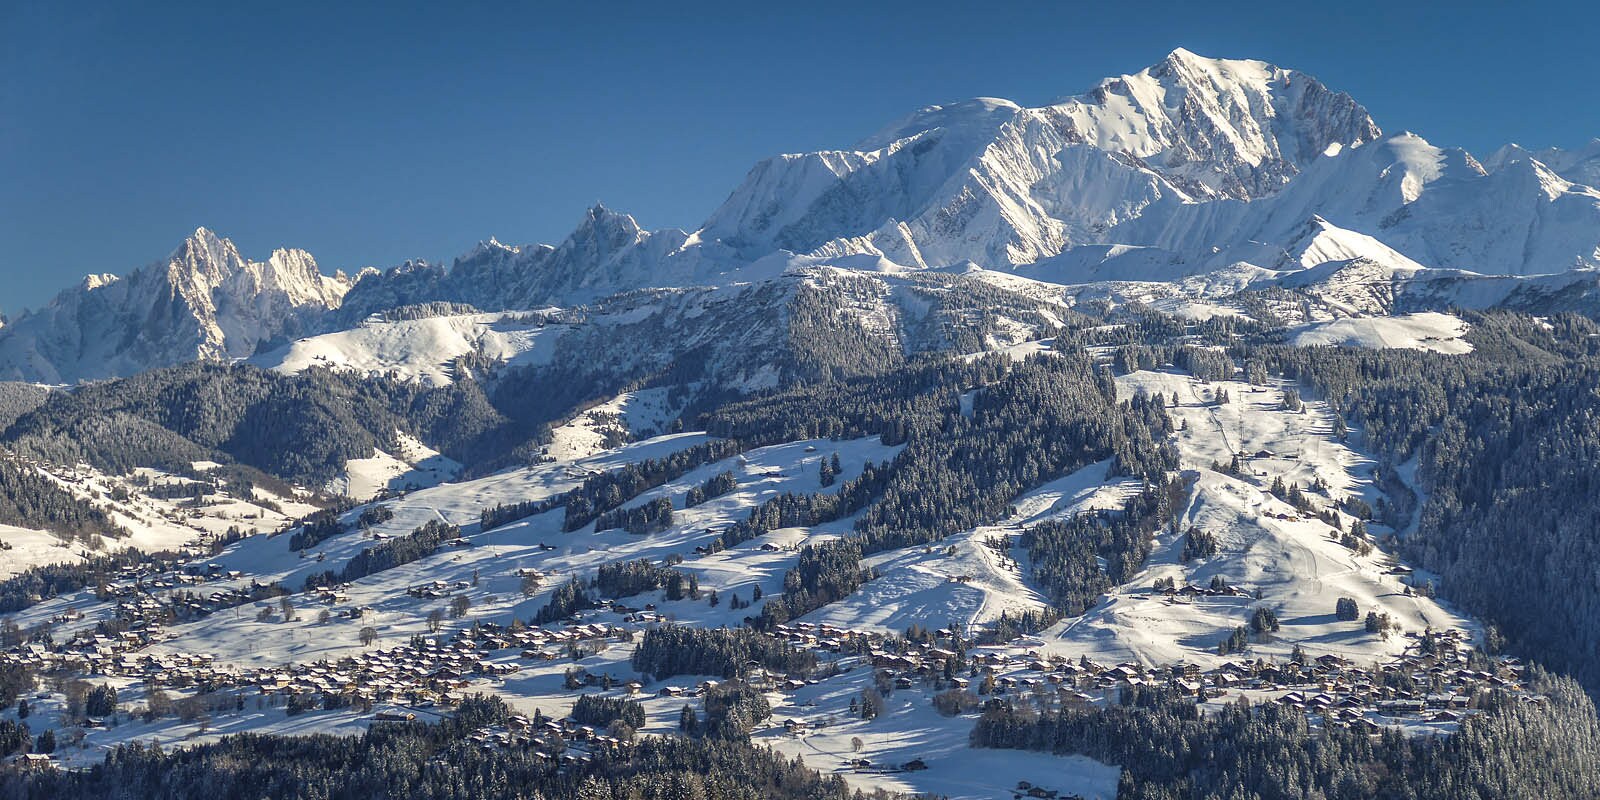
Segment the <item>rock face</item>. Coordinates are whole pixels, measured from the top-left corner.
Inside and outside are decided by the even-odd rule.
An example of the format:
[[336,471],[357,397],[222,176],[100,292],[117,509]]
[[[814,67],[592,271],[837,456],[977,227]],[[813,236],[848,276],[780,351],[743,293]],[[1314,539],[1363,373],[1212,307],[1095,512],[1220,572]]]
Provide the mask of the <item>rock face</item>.
[[323,276],[309,253],[299,250],[276,249],[266,261],[247,261],[231,241],[201,227],[166,259],[137,270],[120,279],[110,275],[92,275],[76,287],[63,291],[44,308],[22,315],[0,333],[0,378],[62,383],[122,375],[153,367],[195,360],[219,360],[249,356],[260,343],[278,337],[299,335],[339,303],[349,284],[343,276]]

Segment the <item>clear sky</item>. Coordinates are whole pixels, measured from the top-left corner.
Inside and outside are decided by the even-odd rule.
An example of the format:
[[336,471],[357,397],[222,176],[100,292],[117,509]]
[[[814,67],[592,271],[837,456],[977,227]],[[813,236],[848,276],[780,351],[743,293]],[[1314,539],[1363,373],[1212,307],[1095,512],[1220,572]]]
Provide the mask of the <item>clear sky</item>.
[[560,240],[595,200],[635,215],[645,227],[695,227],[764,155],[847,145],[922,105],[983,94],[1036,105],[1092,86],[1100,77],[1137,71],[1179,45],[1208,56],[1262,59],[1311,73],[1364,103],[1386,131],[1414,130],[1434,142],[1486,154],[1503,142],[1573,147],[1600,133],[1600,3],[1136,2],[806,2],[775,11],[768,2],[475,4],[453,3],[40,3],[0,0],[0,310],[36,306],[89,272],[123,272],[163,256],[199,224],[233,238],[249,257],[264,258],[276,245],[308,248],[326,269],[395,264],[408,257],[447,259],[489,235],[514,243]]

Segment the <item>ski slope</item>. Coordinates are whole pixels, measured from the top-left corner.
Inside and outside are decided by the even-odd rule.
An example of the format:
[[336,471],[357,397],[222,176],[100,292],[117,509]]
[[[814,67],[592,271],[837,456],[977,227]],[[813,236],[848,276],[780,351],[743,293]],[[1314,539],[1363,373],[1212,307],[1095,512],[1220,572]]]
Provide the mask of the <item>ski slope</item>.
[[[1323,402],[1307,400],[1301,413],[1281,409],[1282,386],[1256,387],[1233,381],[1208,384],[1176,372],[1139,372],[1119,379],[1119,392],[1126,396],[1138,391],[1179,397],[1179,406],[1168,409],[1177,424],[1181,466],[1196,479],[1191,499],[1177,522],[1180,532],[1194,526],[1218,536],[1219,554],[1183,563],[1183,534],[1162,533],[1144,570],[1080,618],[1065,621],[1041,635],[1045,651],[1114,662],[1133,661],[1148,665],[1185,661],[1205,665],[1222,663],[1216,646],[1258,606],[1272,608],[1283,625],[1280,632],[1250,646],[1250,657],[1287,658],[1297,644],[1312,656],[1331,653],[1367,662],[1403,652],[1404,638],[1366,633],[1362,621],[1339,622],[1333,613],[1338,597],[1354,597],[1363,617],[1369,609],[1389,614],[1404,630],[1445,629],[1478,630],[1476,623],[1433,600],[1407,593],[1398,577],[1388,574],[1395,561],[1379,549],[1364,557],[1338,543],[1336,530],[1314,517],[1304,517],[1267,491],[1276,476],[1305,488],[1318,481],[1328,487],[1327,494],[1309,493],[1323,507],[1350,495],[1375,504],[1378,494],[1370,474],[1375,462],[1332,435],[1334,417]],[[1190,601],[1170,599],[1149,589],[1158,578],[1207,587],[1215,575],[1260,597],[1197,597]],[[1236,452],[1250,454],[1237,478],[1211,468],[1214,463],[1227,464]],[[1217,390],[1227,390],[1231,403],[1214,405]],[[1386,529],[1370,525],[1375,536]]]

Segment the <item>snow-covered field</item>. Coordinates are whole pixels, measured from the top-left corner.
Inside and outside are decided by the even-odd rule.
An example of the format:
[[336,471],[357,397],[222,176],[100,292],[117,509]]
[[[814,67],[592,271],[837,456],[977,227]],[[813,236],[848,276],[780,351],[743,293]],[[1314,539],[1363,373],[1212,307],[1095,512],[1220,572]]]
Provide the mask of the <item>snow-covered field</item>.
[[0,542],[5,546],[0,551],[0,578],[10,577],[31,567],[49,564],[80,560],[84,547],[49,532],[8,525],[0,525]]
[[1469,328],[1467,323],[1454,315],[1432,312],[1414,314],[1390,317],[1351,317],[1309,324],[1290,331],[1290,343],[1297,346],[1337,346],[1376,349],[1417,349],[1449,354],[1471,353],[1472,345],[1463,339]]
[[70,541],[52,532],[7,525],[0,527],[0,540],[12,548],[0,551],[0,578],[9,577],[34,566],[80,561],[90,554],[130,548],[147,552],[176,550],[206,537],[223,535],[232,527],[248,532],[273,532],[316,509],[301,497],[279,495],[257,486],[248,498],[208,491],[169,498],[157,497],[149,489],[195,486],[199,481],[150,469],[138,469],[125,476],[108,475],[83,464],[72,468],[35,467],[66,490],[104,511],[113,522],[129,533],[123,537],[87,536]]
[[[763,550],[766,537],[711,555],[694,554],[694,547],[709,545],[721,528],[745,516],[750,508],[784,492],[816,491],[819,460],[839,452],[845,480],[859,473],[865,462],[889,460],[896,451],[873,440],[800,442],[759,449],[740,457],[700,467],[625,504],[625,508],[668,496],[679,507],[670,531],[642,537],[616,529],[594,533],[592,525],[570,533],[561,531],[561,511],[525,518],[487,532],[475,529],[480,511],[497,504],[540,499],[574,486],[591,472],[680,450],[705,439],[701,434],[680,434],[650,440],[575,462],[545,464],[419,491],[382,503],[394,511],[394,519],[371,527],[371,536],[398,536],[434,518],[463,526],[471,547],[445,548],[435,555],[352,582],[346,590],[348,600],[330,608],[336,616],[324,624],[306,598],[294,598],[301,610],[296,621],[256,622],[251,606],[212,617],[170,628],[171,639],[154,646],[160,652],[208,652],[230,663],[258,666],[337,657],[361,651],[359,628],[374,626],[383,644],[398,645],[414,634],[425,634],[428,611],[445,608],[446,601],[408,597],[404,589],[438,580],[468,585],[451,593],[467,596],[472,605],[471,619],[509,624],[513,617],[528,619],[549,602],[549,593],[574,575],[586,575],[604,562],[645,558],[657,563],[672,553],[687,559],[679,568],[698,575],[702,590],[748,598],[757,584],[767,593],[781,592],[782,576],[796,559],[791,549]],[[373,542],[355,531],[324,540],[304,557],[288,548],[288,537],[255,537],[228,548],[210,561],[263,581],[277,580],[296,588],[312,573],[336,568]],[[748,612],[699,602],[663,603],[663,614],[698,625],[739,625]],[[686,510],[681,508],[685,491],[728,469],[737,474],[739,489]],[[536,569],[552,577],[534,595],[522,595],[518,570]],[[832,536],[849,529],[846,523],[806,531],[807,538]],[[370,609],[360,620],[338,618],[337,611],[353,607]],[[30,609],[28,615],[62,611],[59,599]],[[83,612],[83,598],[68,602]]]
[[672,405],[667,389],[646,389],[626,393],[582,411],[567,422],[553,429],[551,441],[544,454],[557,461],[565,461],[589,456],[635,438],[646,438],[659,433],[680,410]]
[[557,340],[569,326],[530,320],[518,313],[442,316],[390,322],[370,321],[354,328],[305,338],[250,360],[259,365],[289,373],[297,373],[314,366],[353,371],[362,374],[383,374],[434,385],[446,384],[452,381],[451,362],[460,357],[475,353],[499,362],[518,364],[544,364],[553,354]]
[[[972,716],[943,717],[931,705],[931,693],[919,688],[897,690],[887,697],[885,713],[870,721],[849,715],[849,702],[873,684],[871,669],[859,668],[841,676],[775,697],[774,720],[779,723],[753,739],[789,756],[803,758],[813,769],[843,774],[854,788],[943,796],[955,800],[983,800],[1008,797],[1019,780],[1093,800],[1114,799],[1121,769],[1081,756],[1061,756],[1017,750],[980,749],[969,747]],[[875,767],[897,767],[918,758],[927,764],[926,771],[852,770],[849,761],[865,757]],[[809,731],[797,735],[786,732],[780,723],[789,719],[806,721]],[[858,738],[862,745],[858,752],[852,742]]]
[[377,448],[371,458],[347,461],[343,472],[324,487],[325,491],[363,501],[369,500],[383,491],[401,491],[432,487],[459,475],[461,465],[437,452],[412,436],[396,432],[401,446],[394,455]]

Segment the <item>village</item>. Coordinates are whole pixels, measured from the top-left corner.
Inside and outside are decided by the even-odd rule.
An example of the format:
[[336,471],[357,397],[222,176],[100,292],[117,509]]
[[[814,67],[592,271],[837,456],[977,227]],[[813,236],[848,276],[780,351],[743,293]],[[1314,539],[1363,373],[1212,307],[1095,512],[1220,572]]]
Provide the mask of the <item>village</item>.
[[1544,702],[1542,697],[1523,691],[1524,665],[1514,657],[1489,659],[1473,650],[1464,632],[1457,630],[1409,632],[1406,654],[1381,664],[1361,665],[1332,653],[1300,661],[1233,659],[1206,670],[1192,663],[1151,666],[1134,663],[1101,664],[1082,656],[1078,659],[1043,654],[1040,649],[973,645],[949,629],[939,629],[925,642],[853,632],[826,625],[799,622],[778,627],[776,633],[792,643],[830,653],[864,652],[884,689],[932,688],[970,691],[979,698],[1024,695],[1054,707],[1085,706],[1117,702],[1121,692],[1139,688],[1166,689],[1201,703],[1237,701],[1272,702],[1305,711],[1315,724],[1360,728],[1376,733],[1389,726],[1422,723],[1452,725],[1475,710],[1489,692],[1504,692],[1523,702]]
[[[96,622],[70,610],[32,631],[11,630],[0,666],[51,679],[51,684],[113,678],[138,687],[147,704],[128,715],[196,714],[255,706],[294,715],[310,711],[354,710],[373,723],[414,718],[418,710],[445,714],[465,697],[530,667],[547,668],[563,662],[561,687],[572,698],[598,692],[629,698],[690,698],[708,692],[718,680],[681,683],[667,679],[652,687],[615,657],[598,672],[576,663],[605,651],[624,653],[644,631],[673,623],[650,602],[638,609],[613,600],[561,623],[543,626],[476,621],[453,632],[414,637],[397,647],[375,647],[363,631],[362,652],[330,660],[241,668],[204,653],[153,653],[148,646],[164,639],[164,624],[255,603],[257,617],[297,613],[282,587],[244,582],[244,576],[200,559],[171,570],[165,563],[122,566],[116,580],[97,587],[96,596],[113,607],[113,614]],[[1056,652],[1035,635],[998,643],[989,631],[950,627],[897,634],[801,620],[777,625],[765,634],[816,656],[818,667],[805,674],[781,674],[751,663],[735,679],[780,697],[845,674],[869,670],[874,693],[919,692],[942,713],[973,713],[992,700],[1015,699],[1049,709],[1114,705],[1129,691],[1161,690],[1212,709],[1225,702],[1273,703],[1304,711],[1311,724],[1355,728],[1374,734],[1395,726],[1413,733],[1447,733],[1497,691],[1533,704],[1544,699],[1523,690],[1524,666],[1514,658],[1489,658],[1474,650],[1468,633],[1457,629],[1405,631],[1405,653],[1382,663],[1362,664],[1334,654],[1286,659],[1250,658],[1248,651],[1208,664],[1103,663]],[[540,719],[474,735],[482,746],[529,746],[553,759],[582,759],[598,748],[626,746],[625,740],[569,719]],[[842,716],[860,714],[852,697],[851,709],[812,707],[772,722],[786,735],[800,738]],[[1240,588],[1183,586],[1151,590],[1172,599],[1249,595]],[[443,580],[406,587],[411,598],[442,599],[465,587]],[[329,607],[347,602],[345,585],[318,587],[299,599]],[[917,770],[922,759],[885,765],[858,756],[842,766],[851,771]],[[148,699],[158,692],[179,696],[158,710]],[[353,605],[338,613],[359,618],[365,609]],[[32,768],[49,765],[34,754],[25,761]],[[541,580],[548,576],[526,568],[517,574]]]
[[[1412,734],[1447,734],[1497,693],[1529,704],[1545,701],[1524,689],[1525,667],[1515,658],[1488,658],[1472,648],[1468,635],[1461,630],[1405,631],[1406,653],[1383,663],[1361,664],[1331,653],[1295,661],[1237,656],[1212,665],[1108,663],[1053,653],[1036,637],[980,644],[986,633],[952,627],[918,632],[912,637],[805,621],[777,625],[767,634],[817,657],[817,667],[802,674],[774,673],[753,662],[733,678],[769,695],[776,713],[761,728],[798,741],[863,712],[868,692],[890,697],[898,692],[947,716],[978,713],[988,702],[1025,702],[1040,710],[1102,707],[1122,702],[1126,692],[1157,689],[1212,710],[1228,703],[1276,704],[1302,711],[1311,725],[1351,728],[1376,736],[1394,727]],[[476,692],[506,691],[503,680],[526,669],[560,669],[561,691],[573,700],[590,693],[649,703],[686,703],[713,690],[721,680],[650,680],[629,670],[625,656],[602,669],[577,664],[599,653],[621,654],[648,629],[671,623],[650,604],[641,609],[614,602],[563,623],[545,626],[477,622],[450,635],[416,636],[400,646],[375,648],[334,660],[245,668],[220,663],[207,653],[144,653],[162,629],[157,620],[113,636],[83,632],[53,644],[46,636],[14,643],[0,654],[0,667],[71,681],[115,680],[136,687],[145,704],[112,711],[128,717],[166,714],[189,720],[254,708],[281,709],[283,714],[354,712],[373,724],[439,717]],[[504,726],[476,730],[470,737],[479,748],[521,748],[560,765],[581,764],[600,751],[627,748],[634,734],[534,712],[513,714]],[[887,776],[929,767],[921,755],[883,763],[858,752],[840,760],[836,771]],[[854,674],[871,689],[830,704],[785,699]],[[48,769],[56,763],[50,754],[24,753],[12,758],[15,769]],[[1032,774],[1017,783],[1016,797],[1058,797]],[[176,585],[205,582],[205,569]],[[85,736],[58,732],[65,747]],[[109,722],[87,717],[81,724],[92,730]],[[321,589],[334,600],[340,588]],[[666,733],[649,726],[640,735]]]
[[[1024,703],[1041,710],[1109,707],[1136,693],[1155,692],[1210,712],[1232,703],[1273,704],[1303,712],[1311,726],[1446,735],[1498,693],[1529,704],[1545,699],[1525,689],[1526,669],[1514,658],[1490,658],[1472,647],[1473,635],[1451,616],[1436,630],[1412,618],[1361,639],[1358,623],[1337,634],[1354,646],[1288,654],[1295,637],[1263,631],[1211,653],[1207,643],[1176,660],[1134,651],[1106,655],[1081,646],[1081,641],[974,619],[907,628],[816,615],[764,628],[759,633],[813,656],[815,667],[791,673],[746,663],[732,675],[642,675],[629,663],[636,641],[653,628],[679,623],[739,626],[739,617],[695,596],[679,600],[653,593],[621,598],[593,598],[566,618],[535,624],[504,611],[471,613],[470,595],[486,606],[510,587],[528,601],[557,580],[582,579],[598,560],[574,561],[541,530],[516,544],[539,559],[519,558],[491,572],[497,534],[478,532],[450,540],[449,557],[463,566],[441,572],[408,570],[376,587],[370,582],[309,584],[302,593],[251,574],[253,566],[201,546],[172,558],[116,566],[82,592],[5,622],[0,665],[36,677],[47,692],[31,697],[52,713],[30,727],[60,724],[59,739],[81,755],[29,753],[29,768],[85,763],[84,748],[107,748],[124,739],[106,730],[135,717],[151,735],[193,741],[252,726],[311,719],[349,733],[373,724],[440,718],[474,694],[500,694],[518,710],[505,725],[471,733],[475,746],[525,748],[561,763],[580,762],[604,750],[627,747],[630,737],[565,716],[579,697],[594,695],[638,702],[649,711],[640,735],[669,734],[678,709],[734,680],[766,694],[774,714],[750,733],[800,743],[823,739],[892,699],[877,728],[892,728],[907,710],[971,720],[990,703]],[[1232,625],[1264,601],[1259,582],[1238,583],[1167,566],[1154,582],[1117,589],[1122,603],[1162,604]],[[1026,578],[1027,566],[1013,540],[1026,526],[1018,519],[947,567],[931,548],[923,555],[939,592],[990,593],[997,574]],[[341,635],[296,661],[278,633],[279,646],[258,649],[244,636],[228,655],[214,654],[192,624],[217,613],[262,625],[303,620],[302,638],[316,638],[330,617]],[[732,555],[705,544],[721,527],[694,523],[695,538],[656,548],[649,559],[669,569],[702,561],[735,574],[746,559],[780,566],[802,545],[793,535],[764,537]],[[867,778],[937,769],[939,752],[866,747],[818,764]],[[1269,499],[1239,517],[1317,534],[1338,559],[1351,551],[1307,509]],[[65,695],[95,684],[115,686],[121,696],[109,715],[57,715]],[[1406,567],[1378,558],[1360,568],[1376,581],[1408,578]],[[1019,774],[1018,796],[1050,797],[1049,780]],[[1274,458],[1271,450],[1235,450],[1241,461]],[[1412,598],[1402,579],[1394,597]],[[21,718],[9,708],[0,719]]]

